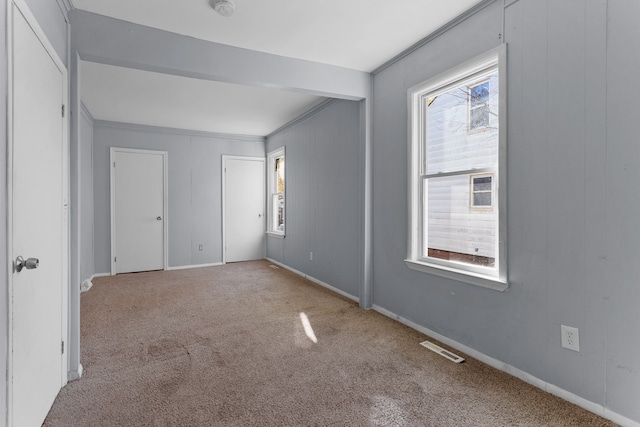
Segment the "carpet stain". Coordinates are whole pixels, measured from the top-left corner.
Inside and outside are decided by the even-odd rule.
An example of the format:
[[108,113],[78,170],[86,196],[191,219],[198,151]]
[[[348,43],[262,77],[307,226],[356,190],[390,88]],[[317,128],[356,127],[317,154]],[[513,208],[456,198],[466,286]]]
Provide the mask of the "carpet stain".
[[167,339],[161,339],[145,346],[145,351],[143,354],[143,361],[145,370],[148,375],[145,375],[146,387],[150,389],[155,390],[162,396],[167,397],[174,394],[187,382],[192,366],[191,354],[186,347],[182,343],[175,340]]
[[141,350],[140,359],[143,364],[148,364],[155,363],[171,359],[185,357],[189,357],[189,353],[186,347],[181,343],[177,341],[169,339],[162,339],[149,343],[141,343]]

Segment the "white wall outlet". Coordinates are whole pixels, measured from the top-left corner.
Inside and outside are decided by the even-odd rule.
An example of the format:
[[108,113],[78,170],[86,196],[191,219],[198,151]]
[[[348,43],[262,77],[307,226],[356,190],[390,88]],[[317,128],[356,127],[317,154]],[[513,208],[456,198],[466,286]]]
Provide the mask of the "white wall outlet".
[[561,337],[562,347],[574,351],[579,352],[579,332],[577,328],[561,325]]
[[313,252],[310,252],[309,255],[309,260],[312,261],[313,259]]
[[203,246],[201,243],[198,248],[199,251],[203,251]]

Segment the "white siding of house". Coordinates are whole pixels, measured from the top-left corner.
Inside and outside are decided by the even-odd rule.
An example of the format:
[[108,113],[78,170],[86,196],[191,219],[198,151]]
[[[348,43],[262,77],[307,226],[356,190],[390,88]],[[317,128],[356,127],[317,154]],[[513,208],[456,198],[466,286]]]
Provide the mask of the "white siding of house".
[[495,233],[496,215],[497,209],[470,209],[470,179],[469,175],[430,179],[428,186],[429,197],[428,204],[429,228],[428,241],[428,246],[435,249],[494,258],[496,244]]
[[[490,209],[471,208],[470,193],[470,175],[461,175],[442,178],[431,178],[427,181],[428,207],[428,248],[494,258],[496,255],[496,233],[497,207]],[[428,139],[427,164],[427,173],[432,174],[480,168],[496,167],[498,158],[497,114],[490,116],[490,126],[488,130],[468,133],[468,105],[465,93],[461,91],[439,95],[431,104],[427,124]],[[497,113],[497,98],[498,79],[494,75],[490,80],[490,111]]]

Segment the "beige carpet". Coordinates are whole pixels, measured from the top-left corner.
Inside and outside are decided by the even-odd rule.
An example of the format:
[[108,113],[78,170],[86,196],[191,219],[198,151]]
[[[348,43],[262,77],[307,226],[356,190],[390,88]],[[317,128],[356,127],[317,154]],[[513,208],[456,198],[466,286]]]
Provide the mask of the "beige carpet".
[[470,358],[462,364],[453,363],[419,345],[427,337],[373,311],[362,311],[356,304],[284,270],[271,268],[268,262],[260,261],[199,269],[131,274],[95,279],[93,288],[81,297],[81,324],[83,377],[62,389],[44,425],[49,426],[472,426],[607,426],[611,423]]

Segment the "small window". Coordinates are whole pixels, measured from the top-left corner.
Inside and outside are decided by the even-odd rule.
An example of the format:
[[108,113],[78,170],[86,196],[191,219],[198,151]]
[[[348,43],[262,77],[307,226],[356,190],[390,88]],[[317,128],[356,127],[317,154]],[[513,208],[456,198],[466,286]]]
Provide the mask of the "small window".
[[490,101],[490,81],[488,80],[480,83],[476,83],[469,87],[468,92],[468,106],[469,110],[468,119],[468,124],[469,132],[475,132],[489,129],[491,113],[489,101]]
[[407,264],[412,269],[503,291],[507,286],[506,253],[506,134],[505,130],[506,94],[506,46],[504,45],[408,90],[409,112],[409,218]]
[[269,172],[268,181],[270,197],[269,198],[269,215],[268,220],[269,222],[268,233],[278,235],[284,236],[285,230],[285,156],[284,147],[274,151],[268,155]]
[[471,208],[480,209],[491,209],[493,206],[493,179],[492,175],[487,175],[477,176],[471,175],[470,194],[470,204]]

